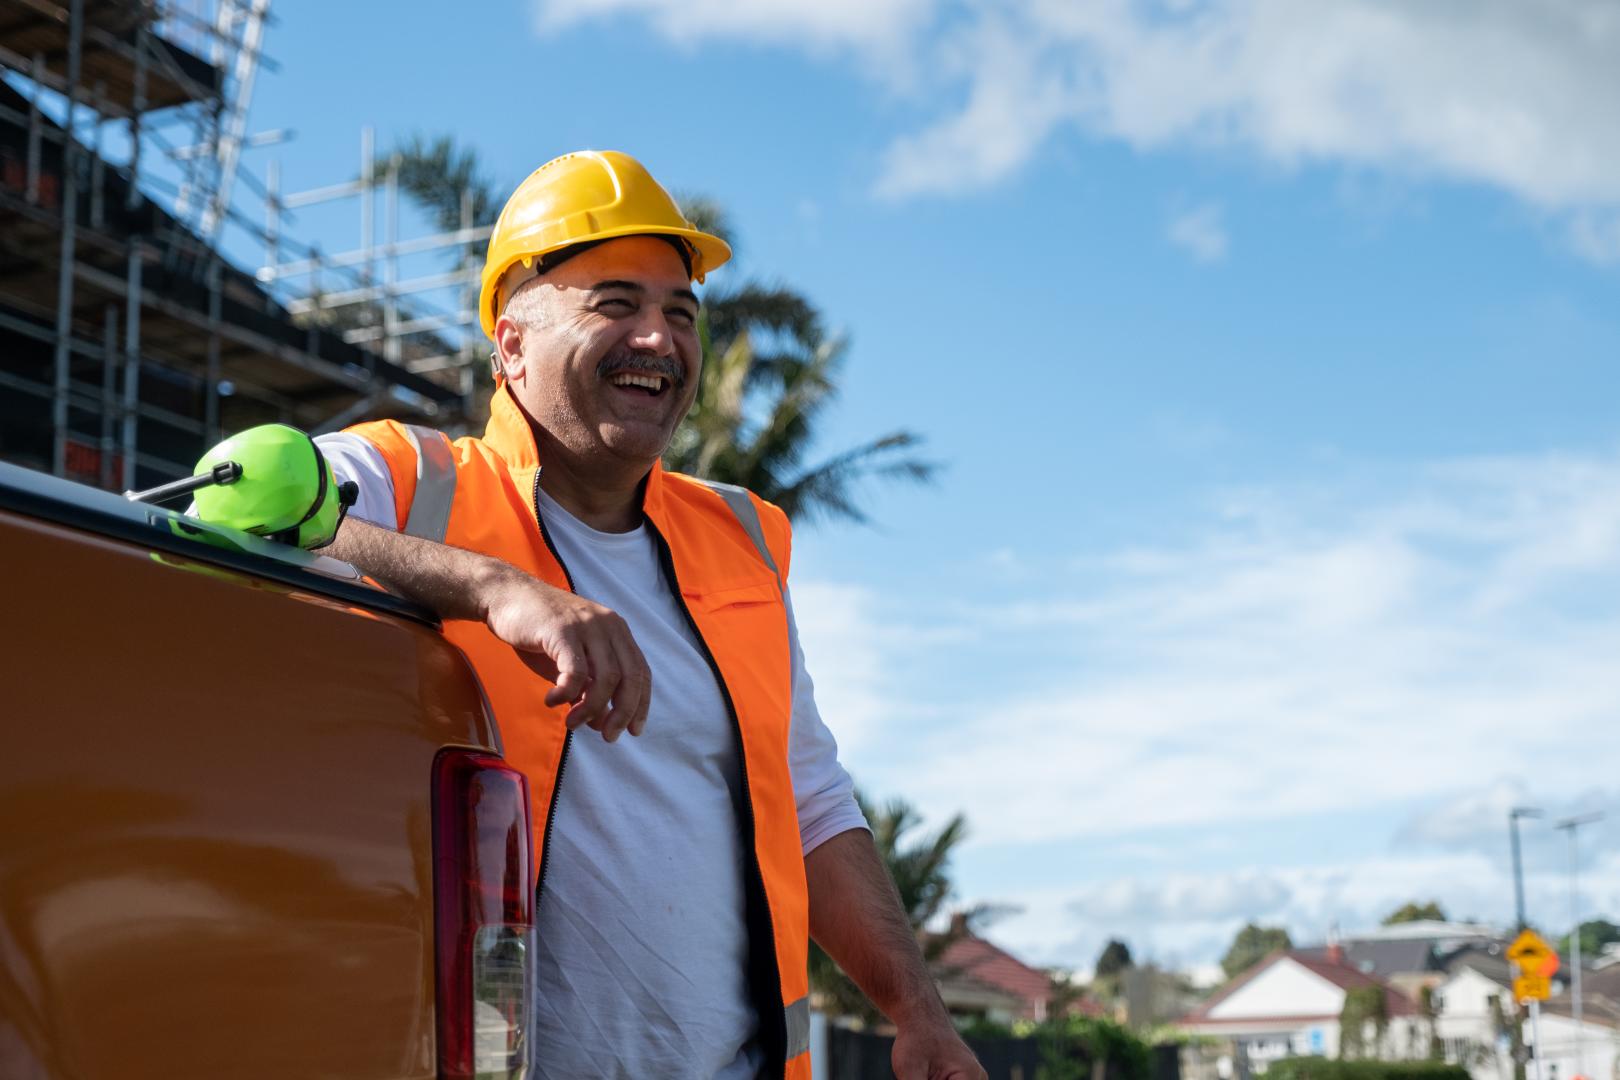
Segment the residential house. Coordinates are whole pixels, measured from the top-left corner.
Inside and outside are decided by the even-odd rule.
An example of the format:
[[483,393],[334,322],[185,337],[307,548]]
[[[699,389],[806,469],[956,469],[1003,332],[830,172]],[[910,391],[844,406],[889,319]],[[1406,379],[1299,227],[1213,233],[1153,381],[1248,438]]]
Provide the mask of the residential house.
[[[1447,1061],[1466,1065],[1475,1080],[1508,1080],[1513,1074],[1507,1030],[1517,1017],[1511,990],[1512,973],[1501,942],[1456,953],[1447,964],[1447,979],[1434,992],[1437,1030],[1443,1041]],[[1553,997],[1542,1005],[1539,1024],[1544,1071],[1529,1073],[1538,1080],[1574,1080],[1578,1075],[1594,1080],[1620,1080],[1620,965],[1583,972],[1583,1024],[1575,1025],[1567,961],[1559,976],[1553,980]],[[1535,1047],[1536,1026],[1520,1015],[1525,1045]]]
[[[1433,989],[1445,980],[1445,961],[1463,949],[1476,948],[1501,941],[1501,931],[1482,924],[1419,920],[1360,932],[1337,943],[1347,965],[1385,981],[1415,1001],[1420,1001],[1424,989]],[[1330,945],[1310,952],[1321,956],[1334,946]]]
[[[1423,1057],[1427,1049],[1425,1031],[1415,1003],[1383,980],[1348,964],[1343,954],[1330,947],[1326,950],[1278,950],[1235,978],[1183,1018],[1178,1026],[1190,1033],[1220,1038],[1230,1043],[1232,1062],[1227,1072],[1261,1071],[1272,1062],[1286,1057],[1310,1055],[1338,1056],[1341,1044],[1340,1019],[1349,991],[1373,987],[1382,993],[1386,1024],[1375,1053],[1389,1059]],[[1370,1044],[1377,1033],[1367,1032],[1362,1037]]]
[[[961,1018],[980,1017],[1005,1024],[1022,1020],[1038,1022],[1047,1019],[1052,997],[1052,978],[1048,972],[1028,965],[1000,947],[968,930],[959,915],[953,926],[953,939],[931,966],[943,1001],[952,1015]],[[1077,1003],[1069,1010],[1094,1014],[1101,1012],[1093,1002]]]

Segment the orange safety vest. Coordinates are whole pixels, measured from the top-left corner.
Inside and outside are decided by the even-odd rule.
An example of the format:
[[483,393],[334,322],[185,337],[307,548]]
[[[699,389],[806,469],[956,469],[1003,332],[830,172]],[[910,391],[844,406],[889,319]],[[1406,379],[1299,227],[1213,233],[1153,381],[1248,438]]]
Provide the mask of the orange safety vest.
[[[657,545],[665,577],[709,659],[739,742],[746,810],[741,826],[752,856],[745,871],[751,971],[769,1071],[791,1080],[809,1079],[808,901],[796,803],[788,761],[792,670],[783,590],[790,556],[790,526],[781,510],[739,488],[704,482],[654,466],[645,482],[643,513]],[[398,530],[503,559],[554,587],[573,590],[538,513],[541,463],[530,424],[501,382],[492,398],[485,437],[453,441],[432,430],[383,420],[350,428],[380,450],[393,476]],[[505,757],[528,776],[534,806],[548,809],[534,820],[537,907],[545,884],[546,845],[571,738],[563,719],[568,707],[548,708],[543,699],[552,684],[531,669],[481,622],[447,621],[443,633],[467,654],[488,695],[503,740]]]

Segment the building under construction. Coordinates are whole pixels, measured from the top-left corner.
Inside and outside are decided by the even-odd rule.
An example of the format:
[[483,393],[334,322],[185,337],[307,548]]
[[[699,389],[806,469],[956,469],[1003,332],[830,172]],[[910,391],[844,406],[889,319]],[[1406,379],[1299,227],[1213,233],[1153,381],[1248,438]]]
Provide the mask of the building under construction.
[[[114,490],[142,487],[189,473],[202,452],[225,434],[273,420],[321,431],[367,417],[390,416],[454,428],[465,420],[471,387],[469,346],[433,335],[464,323],[463,312],[420,318],[401,305],[405,287],[390,270],[402,245],[391,217],[387,244],[375,245],[370,221],[360,254],[323,260],[318,249],[300,249],[279,231],[286,206],[293,202],[240,169],[247,111],[269,15],[267,0],[0,0],[0,365],[0,458]],[[226,227],[244,230],[264,246],[272,265],[247,273],[221,254]],[[377,175],[367,161],[360,177],[328,191],[359,194],[374,217],[374,193],[397,178]],[[267,209],[260,218],[241,214],[231,200],[237,181],[250,182]],[[465,246],[485,231],[465,229],[414,246]],[[308,296],[290,295],[291,269],[312,282]],[[466,292],[466,266],[445,281]]]

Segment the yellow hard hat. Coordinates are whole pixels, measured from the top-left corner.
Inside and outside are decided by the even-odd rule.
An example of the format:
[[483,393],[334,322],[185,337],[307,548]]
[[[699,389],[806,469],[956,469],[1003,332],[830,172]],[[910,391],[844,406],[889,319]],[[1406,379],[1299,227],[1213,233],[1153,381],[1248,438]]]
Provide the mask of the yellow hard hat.
[[683,239],[691,253],[691,272],[696,281],[729,259],[732,249],[721,239],[693,228],[671,197],[636,159],[617,151],[580,151],[553,159],[531,173],[509,198],[496,222],[490,238],[481,283],[480,320],[485,333],[493,339],[497,317],[522,277],[508,272],[519,266],[532,273],[545,255],[577,244],[643,234],[664,235]]

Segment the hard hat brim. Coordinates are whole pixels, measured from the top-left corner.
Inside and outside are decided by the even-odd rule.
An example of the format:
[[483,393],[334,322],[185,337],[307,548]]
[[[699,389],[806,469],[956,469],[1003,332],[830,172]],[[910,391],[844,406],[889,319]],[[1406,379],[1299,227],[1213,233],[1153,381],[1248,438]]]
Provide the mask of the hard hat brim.
[[[693,249],[692,276],[694,281],[702,285],[708,274],[731,258],[733,249],[723,239],[696,229],[667,226],[637,224],[604,230],[592,234],[588,240],[594,244],[612,240],[644,235],[671,236],[683,239]],[[510,269],[516,265],[533,266],[549,255],[581,241],[575,241],[554,246],[513,260],[494,275],[491,287],[481,306],[480,319],[484,332],[493,341],[499,314],[495,307],[499,303],[500,283]]]

